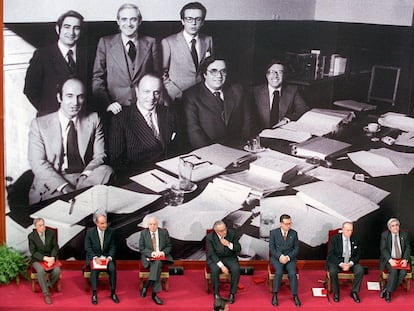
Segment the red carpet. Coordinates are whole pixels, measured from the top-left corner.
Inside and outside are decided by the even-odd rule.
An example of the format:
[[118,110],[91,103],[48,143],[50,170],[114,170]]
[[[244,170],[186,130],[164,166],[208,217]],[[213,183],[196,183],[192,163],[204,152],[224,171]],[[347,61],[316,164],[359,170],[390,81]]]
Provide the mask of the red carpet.
[[[0,310],[26,310],[42,308],[46,310],[95,310],[99,309],[112,310],[167,310],[171,311],[184,310],[212,310],[213,296],[205,292],[204,277],[202,270],[186,270],[182,276],[170,276],[170,292],[163,291],[159,295],[164,301],[164,306],[157,306],[151,299],[150,294],[144,299],[138,296],[138,271],[119,271],[117,293],[120,299],[120,305],[115,305],[109,297],[110,292],[107,285],[103,283],[98,292],[99,305],[93,306],[90,301],[91,292],[84,292],[84,281],[80,271],[70,271],[64,270],[62,278],[62,292],[52,294],[53,305],[48,306],[43,303],[43,296],[40,292],[32,293],[30,282],[22,281],[18,287],[15,283],[0,286]],[[351,311],[387,310],[391,307],[396,309],[407,310],[414,307],[414,290],[407,293],[404,289],[400,288],[392,295],[391,305],[379,298],[377,291],[368,291],[366,287],[366,281],[378,281],[379,271],[372,271],[364,277],[363,286],[360,293],[361,303],[357,305],[349,296],[350,284],[342,284],[341,289],[341,300],[338,304],[333,302],[329,304],[326,298],[313,297],[311,293],[311,287],[321,287],[317,280],[324,278],[324,271],[302,270],[300,274],[299,285],[299,296],[302,302],[301,310],[314,310],[320,311],[353,309]],[[240,284],[244,287],[237,295],[235,304],[230,306],[230,310],[254,311],[259,310],[291,310],[295,309],[288,286],[283,286],[279,293],[279,305],[276,309],[271,306],[271,295],[268,291],[267,284],[255,284],[252,278],[265,279],[267,271],[255,271],[254,276],[242,276]],[[222,295],[227,297],[228,291],[222,290]]]

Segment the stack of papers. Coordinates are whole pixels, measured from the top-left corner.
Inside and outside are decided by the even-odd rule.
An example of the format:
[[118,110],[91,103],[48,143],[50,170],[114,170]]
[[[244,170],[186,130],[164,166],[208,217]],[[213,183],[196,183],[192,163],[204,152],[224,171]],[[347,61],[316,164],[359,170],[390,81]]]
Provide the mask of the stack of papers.
[[302,142],[307,140],[312,137],[312,135],[306,132],[291,130],[283,128],[277,127],[279,128],[269,129],[264,129],[259,135],[260,137],[267,138],[281,139],[296,142]]
[[371,105],[366,103],[359,102],[354,100],[339,100],[332,103],[336,106],[337,106],[356,111],[368,111],[375,110],[377,107],[375,105]]
[[296,175],[297,171],[296,164],[291,162],[282,160],[278,160],[268,157],[262,157],[251,163],[250,166],[249,171],[254,174],[259,176],[277,180],[277,181],[288,180],[292,177]]
[[351,145],[347,143],[332,139],[324,137],[315,137],[307,141],[292,146],[292,154],[296,156],[308,158],[316,158],[324,160],[329,157],[333,157],[345,152]]
[[398,113],[391,112],[387,112],[378,119],[378,123],[384,126],[399,129],[403,131],[409,132],[410,131],[414,131],[414,118],[406,116],[406,115]]

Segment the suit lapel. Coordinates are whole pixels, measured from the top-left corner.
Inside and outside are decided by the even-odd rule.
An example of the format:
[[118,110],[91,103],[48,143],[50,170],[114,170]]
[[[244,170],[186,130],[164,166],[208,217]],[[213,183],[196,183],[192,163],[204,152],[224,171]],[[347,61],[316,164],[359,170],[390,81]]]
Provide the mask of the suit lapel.
[[183,63],[189,64],[194,71],[195,72],[196,72],[196,68],[193,61],[188,43],[186,41],[184,36],[182,32],[180,32],[177,36],[177,45],[179,50],[183,51],[182,55],[184,56]]
[[85,155],[91,135],[91,123],[89,119],[82,114],[78,116],[76,128],[79,130],[77,130],[78,142],[79,152],[81,156],[84,163],[85,165]]
[[229,89],[225,89],[223,90],[224,96],[224,112],[225,122],[226,126],[227,126],[231,117],[231,115],[235,106],[236,106],[236,99],[235,94],[234,94],[232,89],[230,87]]
[[287,93],[287,89],[286,87],[282,87],[281,92],[281,94],[279,102],[279,115],[281,120],[281,116],[285,116],[289,107],[289,101],[290,103],[289,97],[290,95],[288,91]]
[[[214,115],[219,115],[221,119],[221,115],[223,111],[223,107],[222,105],[217,99],[203,83],[200,88],[199,101],[207,111],[209,111]],[[223,122],[224,124],[224,119]]]
[[260,87],[259,96],[259,104],[258,108],[260,111],[260,115],[262,115],[266,123],[266,127],[268,127],[270,122],[270,108],[269,95],[269,91],[266,83],[261,89]]
[[150,51],[148,44],[148,41],[143,38],[138,38],[137,42],[138,42],[137,52],[137,56],[135,60],[135,63],[134,78],[140,70],[142,65],[147,58]]
[[50,59],[52,66],[53,69],[58,76],[61,75],[61,71],[63,70],[67,76],[71,74],[68,64],[66,60],[59,49],[57,44],[55,44],[52,50],[52,52],[50,56]]
[[137,104],[132,104],[130,110],[130,125],[131,131],[142,144],[150,146],[152,142],[154,144],[156,140],[152,131],[145,120],[144,116],[141,114],[136,105]]
[[207,46],[206,37],[203,35],[199,35],[200,49],[200,59],[199,63],[201,64],[203,61],[206,55],[207,50]]
[[169,135],[168,127],[169,129],[168,118],[168,110],[164,109],[160,106],[159,105],[156,109],[158,122],[159,134],[160,132],[159,139],[161,144],[164,150],[165,150],[166,145],[168,144],[169,139],[168,135]]
[[119,68],[123,75],[130,77],[130,74],[128,70],[128,65],[125,56],[125,49],[122,42],[121,35],[119,34],[112,39],[111,46],[109,49],[108,54],[109,56],[112,60]]
[[59,121],[58,112],[56,112],[48,116],[43,125],[40,125],[45,127],[43,132],[44,132],[46,136],[45,141],[50,143],[50,147],[53,153],[52,157],[56,159],[54,163],[57,163],[57,159],[59,161],[58,165],[60,170],[63,160],[63,143],[61,131],[61,126]]

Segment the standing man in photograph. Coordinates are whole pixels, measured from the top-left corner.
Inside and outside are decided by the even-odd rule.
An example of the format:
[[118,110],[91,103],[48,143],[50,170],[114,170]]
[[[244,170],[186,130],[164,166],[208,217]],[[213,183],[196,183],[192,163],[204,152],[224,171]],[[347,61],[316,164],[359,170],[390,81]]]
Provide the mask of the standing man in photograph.
[[[56,265],[57,257],[59,248],[57,242],[57,238],[55,232],[51,229],[46,229],[45,223],[43,218],[35,218],[33,222],[35,230],[28,235],[29,246],[29,250],[31,254],[32,267],[36,270],[38,281],[44,296],[44,300],[46,304],[52,304],[50,293],[50,290],[59,279],[61,272],[60,267]],[[56,266],[46,272],[44,267],[42,266],[41,262],[45,262],[50,267]],[[47,274],[49,274],[49,277],[47,281]]]
[[163,301],[156,294],[162,290],[161,279],[161,274],[163,265],[173,264],[173,259],[170,254],[172,249],[172,247],[169,235],[168,230],[163,228],[158,228],[158,220],[154,217],[150,217],[147,222],[148,228],[143,230],[141,233],[139,243],[139,247],[141,255],[141,260],[144,268],[150,268],[150,276],[144,285],[141,293],[141,297],[145,298],[148,290],[152,284],[152,300],[158,305],[162,305]]
[[295,121],[301,117],[309,108],[300,94],[297,86],[289,85],[285,84],[285,73],[284,66],[280,61],[274,60],[266,67],[266,75],[267,83],[253,88],[253,97],[256,108],[258,112],[258,129],[259,131],[266,128],[270,128],[282,121],[286,123],[290,121]]
[[106,269],[100,270],[91,267],[90,279],[92,288],[92,299],[91,301],[94,305],[98,304],[97,291],[97,286],[99,274],[102,271],[106,271],[109,275],[109,279],[111,291],[111,298],[115,303],[119,303],[119,299],[116,293],[116,267],[115,263],[116,249],[116,240],[115,231],[108,226],[106,213],[99,210],[95,212],[93,217],[96,227],[88,230],[85,239],[86,263],[89,267],[91,261],[93,261],[99,265],[106,265]]
[[381,236],[380,249],[380,270],[381,272],[386,268],[389,274],[386,285],[383,288],[380,294],[380,297],[385,299],[386,302],[391,302],[391,294],[403,281],[407,273],[406,268],[411,264],[409,263],[411,254],[410,241],[407,232],[400,230],[400,221],[395,218],[390,218],[387,223],[388,230],[383,232]]
[[361,253],[358,241],[353,234],[353,224],[350,222],[344,222],[342,226],[342,232],[332,237],[329,245],[327,259],[327,268],[332,285],[334,294],[334,302],[339,302],[340,298],[339,291],[339,286],[338,273],[342,271],[352,271],[354,274],[354,278],[351,292],[351,296],[356,303],[360,303],[360,299],[358,295],[362,283],[364,271],[363,267],[359,263]]
[[226,225],[223,221],[219,220],[214,223],[213,227],[214,231],[208,234],[206,238],[207,248],[207,257],[206,261],[210,268],[211,272],[211,278],[214,294],[214,299],[220,299],[220,282],[219,277],[220,273],[231,274],[231,284],[229,300],[230,303],[234,303],[240,277],[240,267],[237,255],[241,250],[241,246],[237,237],[235,231],[227,229]]
[[213,49],[213,41],[211,36],[203,35],[200,31],[204,23],[207,11],[205,7],[200,2],[193,2],[185,4],[180,13],[181,23],[183,26],[183,31],[169,36],[161,41],[162,49],[162,63],[164,75],[164,84],[170,97],[173,101],[182,97],[182,92],[197,83],[202,81],[201,75],[198,71],[199,65],[203,62],[205,58],[211,56]]
[[77,43],[80,37],[84,19],[82,15],[72,10],[65,13],[58,18],[55,28],[58,38],[58,42],[50,46],[38,49],[34,53],[27,70],[25,80],[24,93],[37,111],[37,116],[42,116],[56,111],[60,108],[56,98],[57,88],[70,76],[75,75],[81,79],[84,84],[87,80],[87,65],[86,50],[79,47]]
[[124,4],[118,9],[117,16],[117,23],[119,27],[120,33],[113,35],[106,36],[100,39],[97,47],[96,56],[94,64],[92,84],[93,92],[96,102],[103,106],[102,110],[109,112],[113,115],[119,114],[125,106],[129,106],[136,102],[135,86],[140,77],[147,73],[160,71],[159,57],[155,39],[147,36],[139,36],[138,29],[142,21],[142,16],[138,7],[133,4]]
[[32,204],[42,201],[83,188],[90,186],[108,183],[113,174],[112,168],[104,164],[106,157],[104,146],[104,137],[101,119],[96,112],[92,113],[87,112],[84,108],[86,94],[84,84],[78,78],[68,78],[57,91],[57,97],[60,107],[57,112],[33,119],[31,123],[29,135],[29,149],[28,153],[29,163],[34,175],[34,179],[29,194],[29,202]]
[[290,288],[293,298],[294,304],[298,307],[302,306],[298,296],[298,285],[296,265],[299,248],[298,234],[295,230],[291,229],[292,221],[290,216],[286,214],[282,214],[280,217],[280,227],[271,231],[269,244],[270,252],[270,261],[275,270],[275,273],[273,289],[272,303],[273,307],[278,305],[278,299],[277,295],[281,282],[284,269],[287,271],[290,284]]

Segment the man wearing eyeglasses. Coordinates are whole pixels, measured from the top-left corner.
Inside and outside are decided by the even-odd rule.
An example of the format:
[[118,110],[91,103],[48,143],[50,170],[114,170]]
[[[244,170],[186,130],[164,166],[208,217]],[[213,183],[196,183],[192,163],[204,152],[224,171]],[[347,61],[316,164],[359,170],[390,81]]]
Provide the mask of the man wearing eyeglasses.
[[245,93],[241,86],[236,84],[230,85],[226,85],[227,71],[226,61],[222,58],[208,57],[200,66],[200,71],[203,75],[205,81],[197,84],[184,92],[182,100],[183,104],[187,136],[189,143],[192,148],[198,148],[215,143],[218,143],[235,147],[241,147],[244,141],[250,137],[251,127],[251,113],[247,104]]
[[206,9],[200,2],[192,2],[186,4],[180,11],[181,22],[183,26],[183,31],[172,35],[162,40],[162,54],[164,77],[164,84],[168,93],[172,100],[180,99],[183,91],[203,80],[198,72],[199,64],[212,53],[213,47],[213,41],[211,36],[207,36],[201,33],[200,30],[204,23],[206,13]]
[[304,100],[299,93],[298,89],[296,86],[284,84],[284,65],[279,61],[273,59],[266,68],[266,75],[267,83],[253,88],[253,97],[258,113],[258,130],[260,130],[273,127],[280,122],[286,123],[290,121],[296,120],[309,109]]

